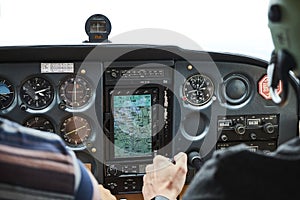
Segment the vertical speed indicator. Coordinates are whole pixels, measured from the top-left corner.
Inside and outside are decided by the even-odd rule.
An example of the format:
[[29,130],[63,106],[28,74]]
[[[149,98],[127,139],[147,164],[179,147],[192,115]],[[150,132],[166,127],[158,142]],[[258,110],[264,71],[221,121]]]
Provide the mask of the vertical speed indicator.
[[193,75],[186,80],[183,85],[183,100],[188,103],[195,106],[200,106],[204,105],[210,101],[213,95],[214,91],[214,85],[211,79],[207,76],[200,74],[195,74],[197,75]]

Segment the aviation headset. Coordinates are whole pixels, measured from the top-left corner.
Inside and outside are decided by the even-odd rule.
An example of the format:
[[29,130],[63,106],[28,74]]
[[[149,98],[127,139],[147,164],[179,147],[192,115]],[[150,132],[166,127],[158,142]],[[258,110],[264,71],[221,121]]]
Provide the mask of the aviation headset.
[[[275,48],[272,55],[268,69],[269,85],[272,98],[275,103],[282,105],[286,102],[287,98],[288,90],[288,83],[291,78],[294,83],[298,97],[298,105],[299,103],[299,99],[300,83],[298,78],[300,78],[300,0],[270,0],[268,15],[269,23],[269,27],[271,32],[273,43]],[[279,81],[282,81],[283,87],[283,92],[281,96],[276,93],[276,89]]]

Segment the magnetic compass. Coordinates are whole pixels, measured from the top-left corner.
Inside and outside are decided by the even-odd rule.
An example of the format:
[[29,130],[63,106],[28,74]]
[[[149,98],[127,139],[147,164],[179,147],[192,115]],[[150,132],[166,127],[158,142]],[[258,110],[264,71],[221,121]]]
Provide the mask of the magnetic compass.
[[183,100],[188,103],[195,106],[200,106],[204,105],[209,102],[213,95],[214,91],[214,85],[211,79],[207,76],[201,74],[197,74],[188,78],[185,82],[183,86]]

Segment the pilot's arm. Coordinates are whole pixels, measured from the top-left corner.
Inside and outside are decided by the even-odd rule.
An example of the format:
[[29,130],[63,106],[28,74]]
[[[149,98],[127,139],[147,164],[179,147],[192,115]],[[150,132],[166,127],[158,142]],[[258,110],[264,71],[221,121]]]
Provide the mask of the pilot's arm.
[[109,191],[98,185],[97,181],[91,173],[75,155],[71,150],[67,149],[60,137],[54,134],[27,128],[13,122],[0,118],[0,191],[0,199],[28,200],[39,199],[59,199],[90,200],[114,200],[116,199]]
[[111,193],[108,189],[104,188],[101,184],[99,185],[92,173],[87,170],[89,176],[92,182],[93,188],[93,200],[116,200],[116,197],[111,194]]

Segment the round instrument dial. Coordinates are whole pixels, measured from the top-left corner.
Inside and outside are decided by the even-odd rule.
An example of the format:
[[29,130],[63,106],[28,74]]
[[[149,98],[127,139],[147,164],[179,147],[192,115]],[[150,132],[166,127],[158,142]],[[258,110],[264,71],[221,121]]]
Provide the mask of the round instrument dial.
[[0,78],[0,110],[3,110],[9,107],[12,103],[13,102],[15,93],[13,85],[7,80],[5,79]]
[[89,122],[86,118],[79,116],[73,116],[64,120],[61,126],[61,135],[64,140],[68,146],[73,147],[83,147],[88,138],[90,137],[91,133],[91,127]]
[[55,132],[54,127],[54,126],[50,120],[45,117],[39,116],[35,116],[26,120],[23,124],[24,126],[35,129],[43,131],[51,132],[53,133]]
[[54,91],[53,87],[49,81],[43,78],[39,77],[33,77],[24,82],[20,90],[20,96],[23,103],[27,106],[32,109],[36,109],[36,110],[45,108],[50,105],[54,97]]
[[209,102],[213,95],[214,91],[214,85],[211,79],[207,76],[201,74],[197,74],[188,78],[185,82],[183,86],[183,100],[195,106],[200,106],[204,105]]
[[88,103],[91,97],[92,93],[92,89],[91,85],[86,79],[81,76],[76,75],[78,76],[74,76],[68,77],[65,81],[64,80],[60,86],[59,91],[59,95],[61,99],[66,105],[67,107],[71,108],[75,108],[82,107]]

